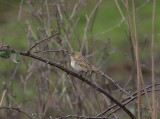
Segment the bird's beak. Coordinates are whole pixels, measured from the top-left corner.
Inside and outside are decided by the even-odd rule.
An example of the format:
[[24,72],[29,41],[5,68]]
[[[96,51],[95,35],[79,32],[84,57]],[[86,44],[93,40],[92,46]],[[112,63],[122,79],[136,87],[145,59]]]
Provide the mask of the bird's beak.
[[71,51],[69,54],[68,52],[69,56],[73,56],[72,55]]
[[69,51],[71,52],[68,52],[69,56],[73,56],[73,51]]

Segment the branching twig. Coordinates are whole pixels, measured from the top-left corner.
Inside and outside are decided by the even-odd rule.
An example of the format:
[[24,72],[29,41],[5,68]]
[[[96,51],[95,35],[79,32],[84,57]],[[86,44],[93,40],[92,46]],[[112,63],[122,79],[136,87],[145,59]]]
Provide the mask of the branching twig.
[[86,17],[86,21],[87,19],[86,25],[84,29],[83,41],[82,44],[80,52],[81,51],[82,52],[86,41],[87,39],[87,32],[90,21],[90,20],[98,7],[102,1],[103,0],[99,0],[94,8],[89,16],[87,14]]
[[[111,106],[110,106],[105,110],[102,112],[96,115],[98,116],[95,117],[99,117],[103,115],[107,112],[116,107],[118,105],[115,104]],[[135,99],[135,95],[136,97],[138,92],[136,90],[136,92],[132,94],[133,99],[132,97],[132,99],[129,97],[126,98],[121,101],[121,103],[125,103],[123,102],[130,100],[134,100]],[[151,85],[147,87],[146,86],[147,92],[151,87],[152,89],[152,85]],[[141,95],[143,95],[144,91],[144,89],[141,89],[141,93],[142,91]],[[155,86],[159,86],[160,84],[158,83],[156,84],[155,85]],[[128,103],[127,102],[127,104],[128,104]]]
[[24,1],[25,0],[21,0],[20,4],[19,5],[19,11],[18,16],[18,20],[20,20],[22,12],[22,5]]
[[[133,49],[136,57],[136,51],[137,53],[136,47],[136,43],[138,42],[135,42],[132,28],[131,20],[129,12],[129,4],[128,0],[126,0],[126,4],[128,17],[128,21],[129,27],[128,25],[130,34],[133,47]],[[139,67],[140,71],[140,75],[141,81],[143,85],[144,90],[147,102],[149,108],[151,111],[151,106],[149,98],[147,92],[145,88],[146,87],[144,82],[142,74],[141,67]],[[133,13],[135,14],[133,15],[137,14],[135,13],[137,9],[136,10],[135,9]],[[140,63],[139,65],[141,65]]]
[[[120,27],[120,25],[127,19],[127,15],[125,18],[120,21],[120,22],[108,29],[100,33],[98,33],[94,36],[97,37],[111,31],[118,27]],[[136,7],[136,11],[137,11],[144,7],[149,1],[146,1],[146,2],[142,4],[142,5],[137,8]],[[132,11],[131,15],[135,14],[133,13]]]
[[[135,96],[135,97],[131,99],[124,103],[124,105],[126,105],[130,103],[132,101],[138,98],[138,96]],[[118,108],[106,116],[108,117],[120,109],[119,106]],[[148,94],[150,92],[153,92],[151,90],[147,90]],[[155,89],[154,91],[160,91],[160,89]],[[145,92],[144,92],[142,93],[141,94],[141,95],[145,95]]]
[[117,0],[115,0],[115,2],[120,13],[123,21],[124,18],[125,20],[124,14],[123,13]]
[[91,117],[87,116],[73,115],[69,115],[65,116],[62,116],[58,118],[55,119],[65,119],[70,118],[68,119],[73,118],[87,119],[115,119],[117,118],[112,118],[104,117],[106,118],[102,117]]
[[28,51],[29,52],[35,47],[39,44],[52,38],[56,36],[62,34],[60,33],[57,33],[53,34],[49,37],[45,39],[39,41],[34,44]]
[[112,101],[120,107],[129,115],[131,119],[136,119],[134,115],[122,104],[118,101],[108,92],[102,88],[97,85],[98,84],[93,83],[80,75],[79,74],[69,70],[69,69],[66,68],[52,61],[45,58],[39,57],[41,56],[34,55],[34,54],[22,51],[19,51],[20,55],[21,55],[33,58],[34,59],[36,59],[43,62],[55,67],[56,67],[62,70],[68,74],[69,74],[77,78],[78,79],[79,79],[84,82],[91,86],[91,87],[95,89],[101,93],[105,95]]
[[20,107],[16,107],[8,106],[0,106],[0,109],[6,109],[11,110],[15,110],[19,112],[24,114],[25,115],[30,119],[33,119],[28,113],[23,111],[23,110],[20,109]]
[[30,54],[26,52],[20,51],[19,52],[21,55],[30,57],[34,59],[36,59],[40,61],[44,62],[58,68],[62,70],[68,74],[69,74],[77,78],[91,86],[91,87],[95,89],[101,93],[105,95],[112,101],[122,108],[130,117],[130,118],[135,119],[135,116],[123,105],[113,97],[110,93],[106,91],[102,88],[98,86],[99,85],[93,83],[80,75],[77,73],[73,72],[66,68],[52,61],[45,58],[43,58],[41,57],[30,53]]
[[119,84],[110,77],[103,72],[103,71],[99,69],[100,74],[109,80],[113,83],[118,87],[120,91],[122,91],[129,96],[131,96],[128,92],[123,89]]
[[78,10],[77,11],[78,7],[78,6],[82,6],[80,4],[81,0],[79,0],[74,6],[72,13],[69,18],[70,21],[76,14]]
[[49,50],[45,51],[39,50],[32,53],[43,53],[54,52],[58,53],[56,52],[62,52],[71,53],[71,52],[65,49],[60,49],[62,50]]

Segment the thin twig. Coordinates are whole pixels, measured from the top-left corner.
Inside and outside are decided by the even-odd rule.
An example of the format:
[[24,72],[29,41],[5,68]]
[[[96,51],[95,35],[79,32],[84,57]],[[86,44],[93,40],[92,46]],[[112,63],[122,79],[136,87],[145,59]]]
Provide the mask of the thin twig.
[[23,110],[20,109],[20,107],[16,107],[8,106],[0,106],[0,109],[6,109],[11,110],[15,110],[19,112],[24,114],[25,115],[30,119],[33,119],[28,113],[23,111]]
[[18,18],[18,22],[20,20],[22,12],[22,5],[24,1],[25,0],[21,0],[20,5],[19,3],[19,7]]
[[125,20],[124,14],[123,13],[117,0],[115,0],[116,5],[121,15],[122,19],[122,22],[124,18]]
[[155,93],[155,79],[154,68],[155,70],[154,61],[154,52],[155,44],[154,46],[155,34],[155,14],[156,0],[153,0],[153,10],[152,25],[152,33],[151,48],[151,57],[152,71],[152,109],[153,107],[152,114],[152,119],[157,119],[156,116],[156,107],[155,102],[156,104]]
[[[126,0],[126,8],[128,19],[128,24],[129,36],[130,48],[132,60],[132,69],[131,73],[132,77],[131,75],[132,82],[133,90],[136,90],[136,86],[135,83],[136,85],[135,72],[136,68],[135,63],[136,65],[135,56],[135,44],[133,32],[132,27],[130,15],[129,6],[128,0]],[[137,105],[135,102],[135,115],[137,118],[137,113],[136,108],[137,110]]]
[[138,115],[139,119],[142,119],[142,110],[141,103],[142,105],[141,92],[141,78],[142,80],[141,73],[140,61],[139,50],[139,44],[138,35],[137,28],[136,15],[136,11],[135,0],[132,0],[133,10],[134,14],[133,17],[134,15],[133,19],[134,17],[134,22],[135,36],[136,46],[135,47],[136,53],[135,51],[136,55],[136,59],[137,71],[137,83],[138,97]]
[[[129,29],[131,37],[132,45],[133,43],[133,49],[136,57],[137,59],[136,53],[137,55],[137,48],[136,50],[137,46],[136,48],[137,44],[137,41],[135,40],[134,41],[134,37],[132,28],[131,19],[129,13],[129,7],[128,0],[126,2],[127,7],[128,21],[129,25]],[[140,77],[142,84],[142,85],[144,89],[145,94],[148,106],[150,110],[150,112],[152,112],[151,109],[152,111],[150,102],[149,97],[145,88],[146,87],[144,81],[142,74],[141,68],[141,64],[137,65],[139,66],[139,72],[140,70],[139,74],[140,72]],[[137,10],[137,9],[133,12],[135,17],[136,12],[135,14],[134,12],[138,11]],[[135,34],[136,34],[138,34],[136,32],[138,30],[135,29]],[[135,35],[135,38],[136,40],[136,35]],[[134,42],[136,41],[136,43]]]
[[29,52],[35,47],[39,44],[52,38],[56,36],[62,34],[60,33],[56,33],[54,34],[53,34],[47,38],[46,38],[35,43],[28,51]]
[[91,117],[87,116],[73,115],[69,115],[65,116],[61,116],[55,119],[61,119],[74,118],[87,119],[117,119],[115,118],[102,117]]
[[61,49],[59,50],[49,50],[45,51],[41,50],[35,51],[32,53],[43,53],[54,52],[58,53],[56,52],[65,52],[69,54],[71,53],[71,52],[65,49]]
[[89,16],[87,14],[86,17],[86,21],[87,19],[86,25],[84,29],[84,32],[82,44],[80,52],[82,52],[86,41],[87,41],[87,32],[90,21],[90,19],[91,19],[93,15],[96,11],[98,7],[102,1],[103,0],[99,0],[94,8]]
[[4,90],[2,96],[0,103],[0,107],[3,103],[3,102],[5,95],[7,91],[8,90]]
[[45,63],[49,64],[62,70],[68,74],[69,74],[77,78],[78,79],[79,79],[84,82],[91,86],[91,87],[95,89],[101,93],[105,95],[112,101],[122,108],[130,117],[132,119],[136,119],[134,115],[123,105],[118,101],[108,92],[102,88],[98,86],[99,85],[93,83],[80,75],[77,73],[73,72],[66,68],[52,61],[45,58],[43,58],[39,56],[35,55],[31,53],[20,51],[19,50],[20,55],[21,55],[33,58],[34,59],[36,59]]
[[99,85],[93,83],[80,75],[77,73],[73,72],[62,66],[52,61],[45,58],[43,58],[41,57],[30,53],[30,54],[26,52],[20,51],[19,50],[20,55],[21,55],[33,58],[33,59],[37,59],[38,60],[46,63],[58,68],[62,70],[68,74],[69,74],[77,78],[91,86],[91,87],[95,89],[101,93],[105,95],[112,101],[122,108],[130,117],[130,118],[135,119],[136,119],[134,115],[124,106],[118,101],[108,92],[102,88],[98,86]]
[[[95,37],[97,37],[111,31],[118,27],[120,27],[123,22],[127,19],[127,15],[125,18],[120,21],[120,22],[108,29],[102,32],[95,34]],[[148,3],[150,2],[148,1],[146,1],[146,2],[142,4],[142,5],[137,8],[136,7],[136,11],[140,10],[142,8]],[[133,12],[130,14],[133,15],[135,13]]]
[[61,24],[63,27],[62,27],[65,33],[64,36],[70,49],[70,51],[73,51],[72,45],[71,44],[69,40],[70,40],[69,35],[68,37],[68,33],[64,25],[64,21],[62,13],[60,4],[58,4],[60,3],[56,4],[58,13],[60,18]]
[[[103,115],[110,110],[116,107],[118,105],[115,104],[110,106],[102,112],[96,115],[96,117],[99,117]],[[122,100],[121,103],[125,103],[124,102],[129,100],[134,99],[134,98],[137,94],[138,92],[137,91],[133,93],[132,96],[133,98],[130,97],[130,96]],[[148,86],[146,88],[148,91],[151,87],[152,89],[152,85]],[[156,83],[155,86],[159,86],[160,84],[158,83]],[[141,89],[142,94],[144,91],[144,89]]]
[[[138,98],[138,96],[135,96],[135,97],[124,103],[124,105],[126,105],[130,103],[132,101]],[[119,106],[118,108],[106,116],[108,117],[120,109]],[[147,90],[148,94],[150,92],[152,92],[152,90]],[[155,89],[154,91],[160,91],[160,89]],[[141,94],[141,95],[145,95],[145,92],[144,92],[142,93]]]
[[79,0],[74,6],[72,13],[69,18],[70,21],[76,14],[78,10],[77,10],[80,5],[81,7],[80,2],[83,0]]
[[91,19],[87,16],[89,15],[86,15],[86,21],[87,19],[86,24],[86,25],[84,29],[84,32],[82,44],[80,52],[82,52],[86,41],[87,41],[87,32],[90,20]]
[[128,92],[123,89],[119,84],[110,77],[103,72],[103,71],[99,69],[100,74],[109,80],[113,83],[115,84],[113,85],[115,85],[120,89],[118,90],[122,91],[129,96],[131,96]]

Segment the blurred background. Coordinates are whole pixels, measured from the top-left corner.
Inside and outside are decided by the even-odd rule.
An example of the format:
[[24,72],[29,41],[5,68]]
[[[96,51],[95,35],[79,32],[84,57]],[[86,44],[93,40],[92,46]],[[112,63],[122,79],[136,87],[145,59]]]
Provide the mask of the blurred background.
[[[90,62],[101,69],[121,86],[132,93],[137,90],[136,75],[136,66],[134,63],[135,59],[133,56],[132,46],[129,34],[126,8],[125,5],[125,0],[44,0],[0,0],[0,43],[6,44],[10,45],[13,49],[26,51],[38,41],[48,37],[53,34],[61,31],[61,35],[55,37],[37,46],[32,52],[52,50],[60,50],[65,49],[69,51],[74,50],[81,51],[83,55],[87,57]],[[22,56],[22,60],[19,64],[13,63],[11,59],[4,59],[0,58],[0,96],[3,94],[4,90],[7,90],[3,103],[3,105],[19,107],[26,112],[33,118],[38,119],[44,119],[55,118],[66,115],[77,115],[94,116],[106,109],[106,108],[113,103],[106,97],[80,81],[73,77],[68,75],[61,70],[31,58]],[[136,3],[138,36],[140,47],[141,66],[145,83],[146,85],[151,85],[151,48],[152,24],[153,0],[137,0]],[[160,70],[160,50],[159,46],[160,42],[160,31],[159,33],[160,23],[159,21],[160,17],[159,11],[160,1],[157,0],[155,18],[155,78],[157,82],[159,82]],[[90,78],[92,82],[96,83],[111,93],[115,98],[119,99],[126,98],[125,94],[120,94],[117,87],[114,84],[98,74],[93,74]],[[71,70],[73,70],[70,65],[70,59],[67,53],[59,51],[61,52],[34,53],[37,55],[47,58],[64,66]],[[0,119],[16,119],[21,118],[25,119],[29,118],[23,114],[12,110],[0,110]],[[121,110],[110,117],[119,117],[125,119],[129,119],[129,117]],[[136,115],[137,112],[136,101],[130,103],[127,107]],[[146,101],[143,96],[143,104],[144,118],[149,118]],[[130,11],[132,23],[133,23],[133,16],[132,3],[130,0],[129,3]],[[156,95],[157,100],[160,98]]]

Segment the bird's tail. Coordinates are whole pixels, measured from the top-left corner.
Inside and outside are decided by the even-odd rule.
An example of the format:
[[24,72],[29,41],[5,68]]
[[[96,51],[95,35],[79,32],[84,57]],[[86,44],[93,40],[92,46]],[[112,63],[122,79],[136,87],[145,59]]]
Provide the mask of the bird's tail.
[[92,66],[92,70],[94,73],[98,73],[99,71],[99,69],[94,66]]

